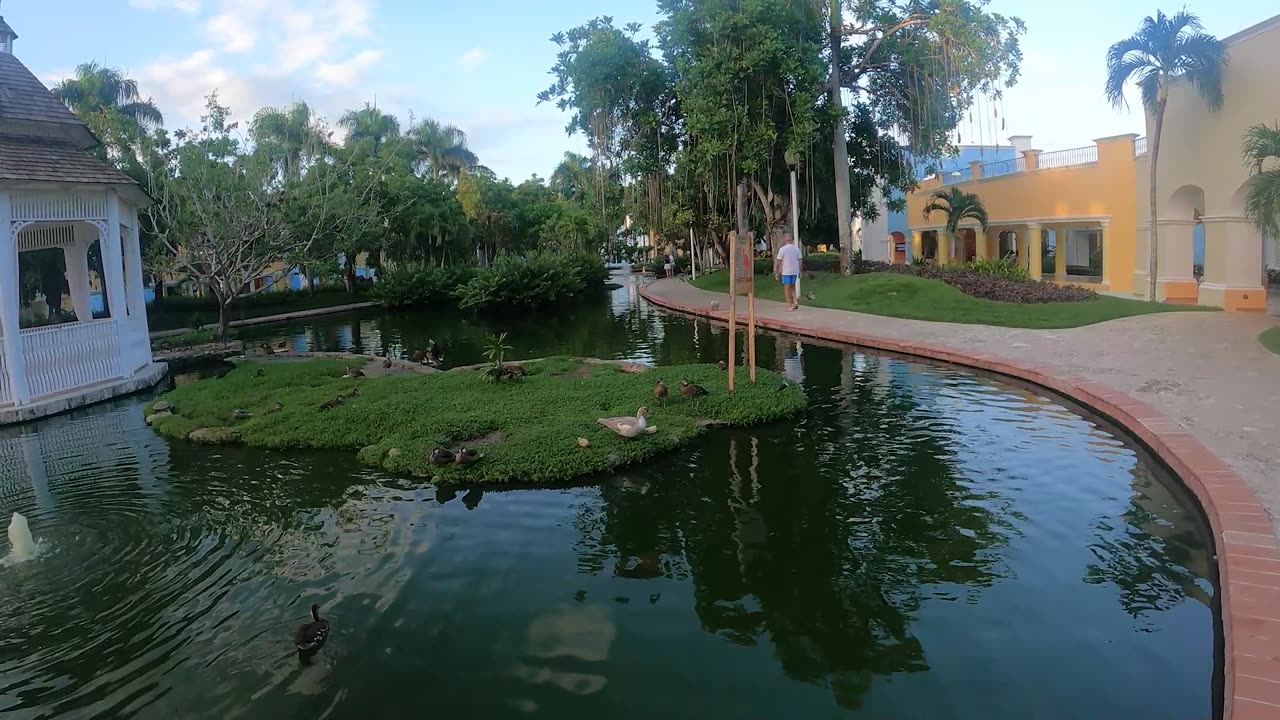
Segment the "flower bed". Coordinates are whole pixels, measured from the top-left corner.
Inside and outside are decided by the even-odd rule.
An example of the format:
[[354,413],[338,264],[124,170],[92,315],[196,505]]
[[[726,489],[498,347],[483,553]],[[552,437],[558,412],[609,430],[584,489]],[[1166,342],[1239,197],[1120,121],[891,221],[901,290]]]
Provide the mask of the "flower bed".
[[1082,302],[1096,298],[1098,294],[1091,289],[1072,285],[1060,285],[1050,282],[1001,276],[995,273],[959,266],[913,265],[893,265],[876,261],[863,262],[863,273],[888,272],[938,280],[956,288],[970,296],[999,302],[1026,303]]

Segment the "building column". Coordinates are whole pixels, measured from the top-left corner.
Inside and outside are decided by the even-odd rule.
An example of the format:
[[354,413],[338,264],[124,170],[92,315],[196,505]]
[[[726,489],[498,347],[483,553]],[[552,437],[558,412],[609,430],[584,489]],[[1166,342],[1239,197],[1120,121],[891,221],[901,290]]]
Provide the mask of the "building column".
[[1149,254],[1150,228],[1149,224],[1141,224],[1136,227],[1134,257],[1133,288],[1134,294],[1148,300],[1149,293]]
[[[1196,303],[1198,298],[1198,284],[1194,276],[1194,252],[1193,233],[1196,223],[1192,220],[1174,220],[1162,219],[1157,223],[1158,239],[1157,300],[1175,303]],[[1147,263],[1143,261],[1144,269]]]
[[63,247],[64,261],[68,286],[77,320],[81,322],[86,322],[92,319],[92,313],[90,296],[91,292],[88,262],[88,246],[77,236],[73,244]]
[[1017,264],[1024,269],[1030,270],[1029,261],[1029,248],[1027,233],[1024,228],[1014,229],[1015,237],[1015,249],[1017,260]]
[[953,234],[945,230],[938,230],[936,234],[937,244],[936,262],[939,266],[950,264],[952,257],[952,248],[954,240]]
[[123,322],[127,320],[128,312],[124,282],[124,271],[120,229],[119,200],[115,190],[109,190],[107,200],[106,236],[100,236],[99,241],[102,258],[106,297],[112,319]]
[[910,251],[908,259],[909,263],[924,257],[923,248],[923,231],[915,230],[911,230],[911,240]]
[[10,193],[0,191],[0,334],[3,340],[4,369],[7,374],[10,399],[18,406],[30,401],[30,390],[27,380],[22,340],[20,333],[20,318],[19,271],[16,237],[13,231]]
[[1200,302],[1230,310],[1265,312],[1267,308],[1266,291],[1261,285],[1263,250],[1263,238],[1249,219],[1233,216],[1204,216],[1202,220],[1205,227],[1205,281],[1200,287]]
[[1100,230],[1099,237],[1100,249],[1102,260],[1102,277],[1101,281],[1104,286],[1109,289],[1112,284],[1114,260],[1114,243],[1111,241],[1109,227],[1109,220],[1099,220]]
[[1031,278],[1037,280],[1042,279],[1042,230],[1040,224],[1030,223],[1026,226],[1027,234],[1028,262],[1028,271]]
[[974,230],[975,234],[976,254],[976,258],[980,260],[988,260],[992,257],[991,246],[991,238],[990,233],[986,228],[979,227]]
[[1070,226],[1062,226],[1055,229],[1055,265],[1054,272],[1059,280],[1065,280],[1067,273],[1067,246],[1070,229]]

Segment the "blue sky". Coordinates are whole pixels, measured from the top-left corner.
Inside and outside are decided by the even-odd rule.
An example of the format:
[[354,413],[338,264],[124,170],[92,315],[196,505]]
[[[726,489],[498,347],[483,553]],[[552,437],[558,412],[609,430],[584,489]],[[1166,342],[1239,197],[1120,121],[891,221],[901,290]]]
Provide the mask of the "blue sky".
[[[19,34],[14,53],[49,85],[90,59],[125,69],[159,105],[173,128],[197,123],[204,96],[216,87],[237,116],[246,120],[259,107],[304,99],[334,120],[344,110],[371,100],[402,117],[430,115],[463,127],[483,164],[517,181],[533,173],[548,175],[566,150],[585,151],[584,141],[564,135],[565,115],[549,105],[537,106],[535,95],[547,86],[556,50],[549,36],[599,15],[611,15],[619,25],[634,20],[650,27],[657,17],[650,0],[490,0],[483,2],[447,0],[10,0],[2,5],[4,16]],[[989,122],[961,130],[962,142],[1007,143],[1008,134],[1030,134],[1036,147],[1049,150],[1087,145],[1094,138],[1143,130],[1140,113],[1113,111],[1100,96],[1107,45],[1132,33],[1143,16],[1161,6],[1138,0],[1075,0],[1065,3],[992,0],[992,10],[1020,16],[1028,23],[1022,79],[1003,99],[1004,131]],[[1187,7],[1201,16],[1209,32],[1224,37],[1273,15],[1275,6],[1265,0],[1188,0]],[[1181,0],[1165,4],[1167,12],[1181,7]]]

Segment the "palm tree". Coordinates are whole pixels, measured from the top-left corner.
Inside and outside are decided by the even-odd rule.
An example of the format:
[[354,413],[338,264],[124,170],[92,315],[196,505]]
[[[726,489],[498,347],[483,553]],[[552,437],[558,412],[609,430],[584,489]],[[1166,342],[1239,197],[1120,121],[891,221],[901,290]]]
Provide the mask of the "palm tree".
[[141,97],[137,82],[125,76],[123,70],[102,66],[93,60],[76,66],[75,77],[63,80],[52,88],[52,93],[72,110],[107,146],[107,151],[118,159],[126,150],[133,151],[146,132],[163,125],[163,115],[151,99]]
[[250,133],[258,150],[262,152],[278,166],[282,177],[286,179],[296,179],[301,176],[302,167],[310,160],[324,153],[328,147],[330,134],[306,103],[299,101],[285,108],[264,107],[256,113],[250,126]]
[[[1280,167],[1271,161],[1280,161],[1280,123],[1275,128],[1261,124],[1250,127],[1245,133],[1242,145],[1242,152],[1245,162],[1252,168],[1252,174],[1247,184],[1245,213],[1265,237],[1280,240]],[[1269,162],[1271,167],[1263,169]]]
[[338,125],[348,131],[347,144],[371,142],[373,154],[377,153],[383,142],[400,138],[400,124],[395,116],[381,111],[367,102],[361,110],[347,110],[338,121]]
[[1158,11],[1155,17],[1146,17],[1135,34],[1112,45],[1107,56],[1106,97],[1118,109],[1128,106],[1123,91],[1130,80],[1139,86],[1145,111],[1152,121],[1149,137],[1150,169],[1149,300],[1156,300],[1158,243],[1157,184],[1157,166],[1162,132],[1170,85],[1176,78],[1183,78],[1191,84],[1213,112],[1223,105],[1221,78],[1229,60],[1225,44],[1213,36],[1205,33],[1198,17],[1184,10],[1168,16]]
[[966,192],[952,186],[949,190],[936,190],[930,197],[930,202],[923,208],[923,216],[926,221],[935,212],[943,212],[946,216],[945,229],[954,236],[963,220],[969,219],[977,221],[985,232],[988,226],[988,214],[981,200],[976,194]]
[[467,148],[467,134],[456,126],[443,124],[432,118],[424,118],[408,130],[406,134],[414,141],[415,150],[419,159],[435,177],[448,178],[456,182],[464,171],[474,168],[479,163],[476,155]]

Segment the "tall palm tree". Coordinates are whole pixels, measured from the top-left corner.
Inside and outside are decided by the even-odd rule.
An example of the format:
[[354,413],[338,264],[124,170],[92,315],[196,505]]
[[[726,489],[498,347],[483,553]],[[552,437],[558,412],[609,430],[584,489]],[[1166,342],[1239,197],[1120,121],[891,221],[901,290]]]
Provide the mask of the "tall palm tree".
[[324,153],[328,147],[330,134],[306,102],[298,101],[285,108],[264,107],[255,114],[250,126],[250,132],[256,147],[276,164],[282,177],[286,179],[296,179],[301,175],[302,169],[308,161]]
[[375,155],[385,141],[400,138],[400,126],[396,116],[386,113],[366,102],[361,110],[347,110],[338,121],[338,125],[348,131],[347,144],[370,142]]
[[1252,173],[1247,185],[1245,213],[1265,237],[1280,241],[1280,123],[1275,128],[1260,124],[1251,127],[1246,131],[1242,144],[1242,152],[1245,162],[1251,167]]
[[72,110],[106,145],[105,152],[113,159],[117,160],[128,151],[136,155],[136,149],[146,132],[163,125],[163,115],[151,99],[142,97],[136,81],[127,77],[121,69],[102,66],[93,60],[77,66],[74,77],[62,80],[52,88],[52,93]]
[[456,182],[462,173],[475,167],[479,163],[476,155],[467,148],[467,136],[465,132],[453,125],[443,124],[432,118],[423,118],[405,133],[413,141],[418,158],[433,176],[441,178],[448,178]]
[[946,218],[945,227],[950,234],[954,235],[963,221],[967,219],[977,221],[985,233],[988,226],[988,214],[980,198],[975,194],[963,191],[956,187],[935,191],[930,197],[930,202],[923,208],[923,216],[926,221],[935,212],[945,213]]
[[1158,254],[1157,169],[1161,137],[1170,85],[1175,79],[1182,78],[1189,82],[1213,112],[1223,105],[1222,75],[1229,62],[1227,47],[1219,39],[1203,32],[1203,26],[1196,15],[1183,11],[1168,16],[1158,11],[1155,17],[1146,17],[1135,34],[1112,45],[1107,56],[1106,97],[1117,109],[1127,107],[1124,91],[1127,82],[1134,82],[1140,89],[1144,109],[1152,122],[1149,135],[1150,170],[1149,277],[1149,300],[1156,300]]

